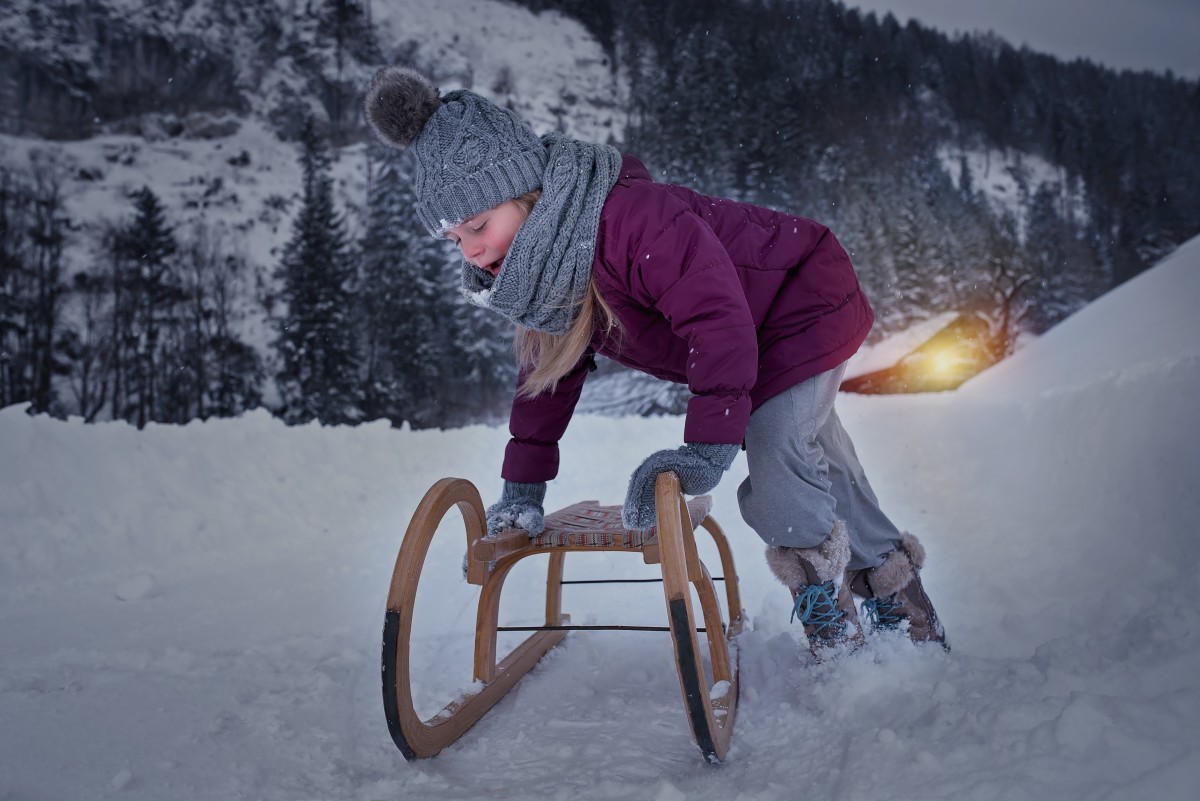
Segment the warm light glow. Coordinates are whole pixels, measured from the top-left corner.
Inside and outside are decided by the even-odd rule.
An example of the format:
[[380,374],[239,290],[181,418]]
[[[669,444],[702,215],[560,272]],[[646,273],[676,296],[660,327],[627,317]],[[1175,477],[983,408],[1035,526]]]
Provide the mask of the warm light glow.
[[947,347],[931,353],[927,359],[927,371],[936,377],[947,377],[959,371],[963,364],[963,355],[957,348]]

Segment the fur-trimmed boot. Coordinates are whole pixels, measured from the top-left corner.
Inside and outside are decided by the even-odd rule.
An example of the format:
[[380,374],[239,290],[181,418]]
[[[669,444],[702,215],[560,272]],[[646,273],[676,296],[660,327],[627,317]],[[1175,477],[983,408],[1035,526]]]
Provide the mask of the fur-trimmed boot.
[[949,646],[936,612],[921,582],[919,572],[925,562],[925,550],[914,535],[904,531],[899,547],[886,556],[883,563],[877,567],[847,572],[846,582],[853,593],[865,598],[863,612],[875,628],[894,629],[907,622],[909,637],[915,642],[938,642],[948,650]]
[[827,649],[849,642],[855,647],[862,644],[863,637],[852,595],[844,577],[850,556],[848,531],[843,521],[836,521],[830,535],[818,547],[806,548],[767,546],[766,559],[773,573],[790,590],[793,600],[792,620],[800,619],[814,657],[820,660]]

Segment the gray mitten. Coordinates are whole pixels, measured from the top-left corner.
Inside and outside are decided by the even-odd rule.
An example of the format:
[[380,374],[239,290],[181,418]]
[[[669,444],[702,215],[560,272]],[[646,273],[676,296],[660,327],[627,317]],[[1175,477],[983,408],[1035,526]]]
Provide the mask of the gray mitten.
[[542,504],[547,490],[546,482],[527,483],[513,482],[505,480],[500,500],[486,510],[487,535],[493,536],[510,527],[523,529],[534,537],[544,529],[544,512]]
[[673,471],[679,478],[681,490],[688,495],[701,495],[713,489],[734,460],[740,447],[732,444],[688,443],[677,449],[658,451],[647,457],[631,476],[622,513],[623,524],[629,529],[643,531],[651,528],[656,524],[655,501],[655,486],[658,474]]

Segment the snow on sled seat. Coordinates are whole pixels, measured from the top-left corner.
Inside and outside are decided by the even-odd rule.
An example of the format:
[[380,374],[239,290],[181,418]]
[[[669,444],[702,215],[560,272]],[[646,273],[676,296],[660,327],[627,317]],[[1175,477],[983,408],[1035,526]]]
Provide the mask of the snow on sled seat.
[[[696,743],[708,762],[724,760],[732,733],[738,696],[737,638],[744,620],[733,557],[724,533],[710,514],[711,500],[706,496],[684,500],[674,473],[660,474],[656,486],[657,525],[648,532],[627,531],[621,523],[619,506],[602,506],[594,501],[578,503],[545,516],[545,530],[535,538],[516,528],[487,538],[484,508],[476,487],[465,479],[447,478],[434,484],[418,506],[402,542],[389,591],[383,641],[382,666],[385,714],[393,741],[408,760],[434,756],[464,734],[552,648],[572,629],[649,629],[670,632],[686,714]],[[422,568],[434,533],[450,507],[458,507],[465,523],[467,544],[467,581],[480,587],[475,638],[474,689],[423,722],[413,708],[409,657],[413,609]],[[666,627],[610,626],[570,626],[570,616],[562,613],[563,566],[566,552],[599,551],[640,553],[646,563],[660,566],[668,618]],[[535,627],[500,627],[497,620],[505,577],[520,559],[537,554],[549,554],[544,625]],[[703,527],[714,540],[723,573],[727,616],[722,611],[712,576],[696,551],[695,528]],[[495,654],[498,630],[534,632],[499,662]],[[708,660],[699,647],[698,632],[707,635]],[[700,602],[701,629],[692,602],[692,588]]]

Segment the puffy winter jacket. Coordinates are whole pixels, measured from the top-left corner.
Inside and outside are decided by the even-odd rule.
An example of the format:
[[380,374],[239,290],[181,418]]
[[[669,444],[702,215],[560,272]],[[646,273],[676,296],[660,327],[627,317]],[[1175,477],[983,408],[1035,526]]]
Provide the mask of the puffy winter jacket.
[[653,182],[641,161],[625,155],[620,178],[606,199],[599,227],[592,275],[600,292],[619,320],[619,328],[606,338],[598,330],[587,353],[553,392],[514,401],[510,419],[511,440],[506,450],[502,476],[510,481],[533,482],[552,479],[558,472],[558,443],[571,417],[595,353],[663,379],[687,384],[693,396],[688,405],[684,436],[686,442],[741,443],[751,412],[772,396],[849,359],[866,338],[874,317],[846,252],[826,226],[804,218],[725,199],[705,196],[683,187]]

